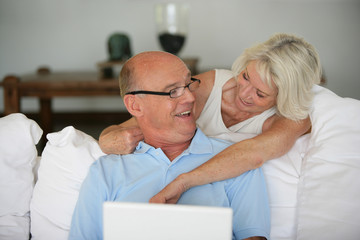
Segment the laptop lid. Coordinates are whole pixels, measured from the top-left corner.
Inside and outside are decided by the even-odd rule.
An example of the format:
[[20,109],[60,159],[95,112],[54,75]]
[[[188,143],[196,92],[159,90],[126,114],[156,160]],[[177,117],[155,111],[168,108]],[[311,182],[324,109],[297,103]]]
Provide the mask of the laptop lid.
[[232,239],[232,210],[231,208],[184,205],[137,203],[116,202],[105,202],[103,208],[103,226],[104,240],[113,240],[117,239],[134,240],[154,239],[159,240],[197,240],[201,239],[214,240],[228,240]]

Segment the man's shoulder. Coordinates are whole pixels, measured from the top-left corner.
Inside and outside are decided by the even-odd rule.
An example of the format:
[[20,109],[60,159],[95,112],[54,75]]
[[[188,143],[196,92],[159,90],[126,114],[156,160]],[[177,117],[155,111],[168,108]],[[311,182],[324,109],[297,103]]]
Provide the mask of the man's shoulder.
[[100,175],[105,177],[106,178],[111,178],[111,180],[114,176],[118,177],[122,175],[117,172],[121,171],[127,167],[133,162],[137,161],[132,159],[130,155],[134,155],[135,154],[122,155],[112,154],[108,154],[110,155],[106,155],[102,156],[92,163],[92,164],[89,170],[89,174],[94,176],[98,176]]
[[221,150],[226,148],[233,144],[232,142],[225,140],[217,138],[212,137],[208,137],[208,138],[212,145],[215,149],[221,149]]
[[204,140],[206,143],[206,138],[213,146],[226,147],[227,147],[233,144],[232,142],[225,140],[217,138],[211,137],[208,136],[204,134],[200,128],[197,128],[197,131],[194,139],[192,140],[196,143],[204,143]]
[[119,163],[122,158],[122,156],[121,155],[111,154],[107,154],[109,155],[104,155],[102,156],[92,163],[91,167],[92,169],[96,168],[107,169],[111,169],[115,166],[113,165],[119,164]]
[[229,146],[233,144],[232,142],[222,139],[214,137],[208,137],[209,140],[215,144],[222,144],[227,145]]
[[100,157],[97,161],[100,162],[111,162],[115,159],[117,159],[121,158],[122,155],[114,154],[106,154],[108,155],[104,155]]

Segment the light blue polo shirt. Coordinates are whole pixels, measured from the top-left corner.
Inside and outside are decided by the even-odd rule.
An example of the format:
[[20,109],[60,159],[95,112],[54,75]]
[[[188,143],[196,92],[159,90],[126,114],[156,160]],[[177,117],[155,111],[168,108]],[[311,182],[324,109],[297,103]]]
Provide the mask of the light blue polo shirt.
[[[161,149],[157,149],[143,142],[139,142],[134,154],[122,155],[105,155],[91,165],[89,172],[82,185],[72,221],[69,239],[79,240],[84,239],[102,239],[103,234],[102,219],[102,212],[103,202],[108,201],[141,202],[146,202],[180,174],[190,171],[202,164],[227,147],[232,144],[222,140],[208,138],[198,128],[196,133],[188,149],[171,162]],[[270,227],[270,213],[268,199],[264,177],[261,169],[256,169],[245,173],[238,177],[192,188],[185,192],[179,200],[178,204],[231,207],[233,211],[233,239],[241,239],[253,236],[263,236],[269,239]]]

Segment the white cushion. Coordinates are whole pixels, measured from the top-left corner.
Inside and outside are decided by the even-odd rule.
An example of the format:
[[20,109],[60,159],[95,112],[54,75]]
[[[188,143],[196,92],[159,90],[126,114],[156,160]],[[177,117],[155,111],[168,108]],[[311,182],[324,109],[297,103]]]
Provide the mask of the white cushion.
[[316,95],[313,102],[313,107],[311,112],[312,130],[308,149],[303,162],[301,180],[299,188],[298,227],[297,231],[298,239],[359,239],[360,235],[360,114],[360,101],[353,99],[339,97],[330,91],[317,85],[314,89]]
[[11,114],[0,119],[0,190],[1,194],[0,201],[0,239],[29,239],[29,219],[30,201],[34,184],[33,168],[37,154],[36,145],[40,139],[42,134],[42,130],[35,121],[29,119],[23,114],[18,113],[16,114]]
[[78,193],[83,180],[87,174],[89,166],[97,159],[104,154],[100,149],[97,141],[90,136],[70,126],[59,132],[47,134],[48,142],[42,154],[41,160],[38,172],[38,180],[35,187],[31,204],[31,232],[33,239],[50,239],[54,240],[59,239],[67,239],[73,212],[78,197]]

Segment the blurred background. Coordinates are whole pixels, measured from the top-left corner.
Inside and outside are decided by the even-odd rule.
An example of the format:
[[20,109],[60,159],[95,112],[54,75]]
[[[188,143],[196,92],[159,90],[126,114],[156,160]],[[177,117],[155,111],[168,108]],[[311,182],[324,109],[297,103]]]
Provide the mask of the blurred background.
[[[340,96],[360,99],[360,0],[224,0],[220,1],[206,0],[175,0],[176,3],[188,3],[189,7],[188,29],[185,43],[179,53],[181,58],[194,57],[199,59],[197,67],[199,72],[206,71],[215,68],[230,68],[232,63],[247,47],[267,39],[273,34],[279,32],[293,33],[303,37],[316,47],[320,55],[326,80],[325,86]],[[148,0],[48,0],[0,0],[0,82],[8,74],[19,75],[36,71],[39,66],[48,66],[53,71],[96,71],[96,63],[109,59],[106,42],[112,33],[119,32],[127,34],[130,39],[132,54],[150,50],[161,50],[155,23],[155,5],[160,1]],[[124,111],[122,103],[117,97],[88,97],[74,98],[55,98],[52,108],[54,112],[70,111]],[[22,112],[35,112],[40,109],[37,100],[29,97],[21,100]],[[3,91],[0,87],[0,113],[3,112]]]

